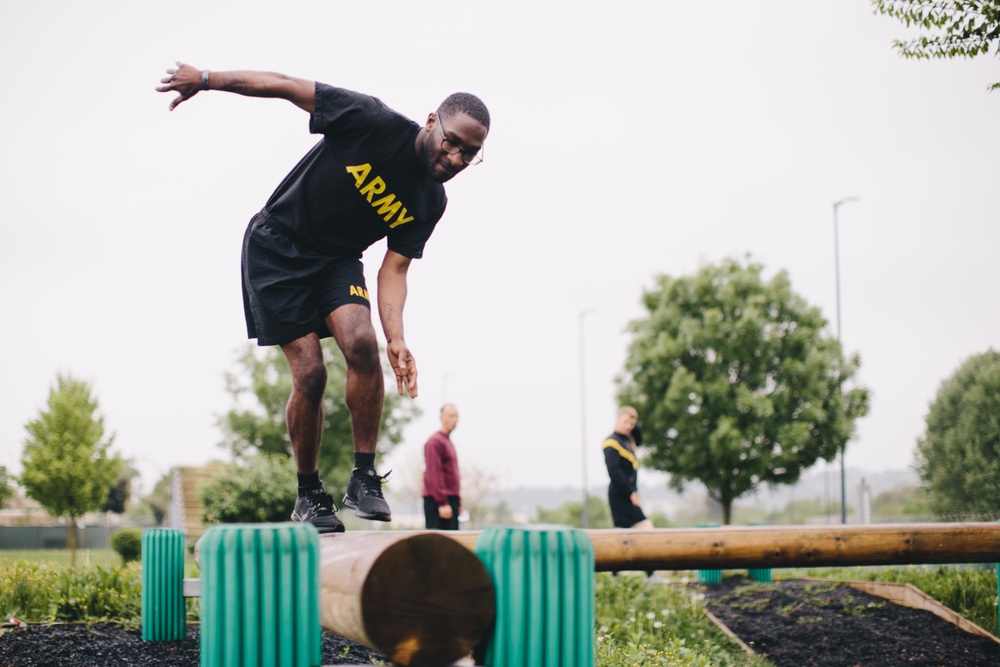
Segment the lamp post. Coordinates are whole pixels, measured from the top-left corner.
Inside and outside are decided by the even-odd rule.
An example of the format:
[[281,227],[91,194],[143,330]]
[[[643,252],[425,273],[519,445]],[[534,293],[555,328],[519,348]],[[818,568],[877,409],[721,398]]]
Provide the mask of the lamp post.
[[[840,287],[838,208],[845,203],[857,201],[858,197],[852,196],[838,200],[833,203],[835,254],[836,298],[837,328],[837,338],[841,346],[841,355],[843,355],[843,347],[841,335],[841,310]],[[846,484],[845,465],[846,441],[840,454],[841,494],[841,523],[846,525]],[[842,377],[838,368],[838,390],[842,395],[841,387]]]
[[578,328],[579,334],[580,376],[580,396],[582,459],[582,481],[583,499],[582,520],[584,529],[589,528],[589,505],[587,488],[588,484],[587,455],[586,412],[585,354],[584,345],[584,319],[588,314],[593,313],[595,309],[587,309],[579,312],[579,324]]

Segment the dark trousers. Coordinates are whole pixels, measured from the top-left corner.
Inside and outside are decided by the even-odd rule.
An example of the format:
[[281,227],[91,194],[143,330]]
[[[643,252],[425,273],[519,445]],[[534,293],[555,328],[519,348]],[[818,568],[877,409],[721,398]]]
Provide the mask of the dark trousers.
[[448,503],[452,509],[452,519],[442,519],[439,514],[437,502],[431,497],[424,497],[424,510],[427,530],[458,530],[459,526],[458,515],[459,515],[460,499],[456,496],[448,496]]

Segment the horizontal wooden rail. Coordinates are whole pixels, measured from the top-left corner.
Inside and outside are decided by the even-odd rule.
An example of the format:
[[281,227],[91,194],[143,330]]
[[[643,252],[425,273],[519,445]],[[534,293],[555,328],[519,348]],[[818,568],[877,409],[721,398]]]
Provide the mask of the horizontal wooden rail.
[[[970,563],[1000,563],[1000,523],[978,523],[944,523],[808,526],[774,526],[656,529],[649,530],[595,529],[586,531],[594,546],[596,571],[719,569]],[[473,551],[479,531],[441,532]]]

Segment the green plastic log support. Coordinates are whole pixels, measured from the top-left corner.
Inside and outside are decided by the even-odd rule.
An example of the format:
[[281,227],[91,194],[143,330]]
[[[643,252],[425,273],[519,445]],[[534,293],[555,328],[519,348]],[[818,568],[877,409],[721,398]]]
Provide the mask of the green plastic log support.
[[175,641],[184,639],[186,631],[186,608],[183,590],[185,536],[182,531],[174,529],[145,529],[142,534],[141,544],[142,576],[141,609],[142,635],[143,641]]

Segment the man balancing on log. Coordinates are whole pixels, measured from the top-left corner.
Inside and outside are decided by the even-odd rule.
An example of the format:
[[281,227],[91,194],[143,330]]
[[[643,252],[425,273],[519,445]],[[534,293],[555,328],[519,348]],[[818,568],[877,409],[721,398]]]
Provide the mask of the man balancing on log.
[[364,250],[384,237],[388,247],[377,276],[378,310],[399,395],[417,396],[417,367],[404,338],[402,315],[407,292],[407,270],[412,259],[421,258],[424,246],[445,210],[447,199],[443,185],[466,167],[480,163],[490,124],[489,112],[480,99],[468,93],[453,93],[420,125],[387,107],[378,98],[325,84],[275,73],[248,71],[212,72],[178,62],[176,68],[169,68],[157,91],[178,93],[169,106],[171,110],[202,91],[217,90],[248,96],[285,99],[310,114],[309,132],[324,135],[284,179],[246,229],[242,254],[242,280],[248,336],[262,346],[280,345],[289,365],[294,383],[285,413],[298,475],[298,496],[291,520],[312,523],[322,532],[343,532],[344,524],[336,517],[337,508],[317,473],[322,424],[322,401],[327,375],[319,339],[333,335],[347,362],[346,403],[351,416],[355,465],[343,502],[361,518],[390,522],[391,512],[382,492],[383,477],[375,471],[375,455],[384,394],[383,375],[361,259]]

